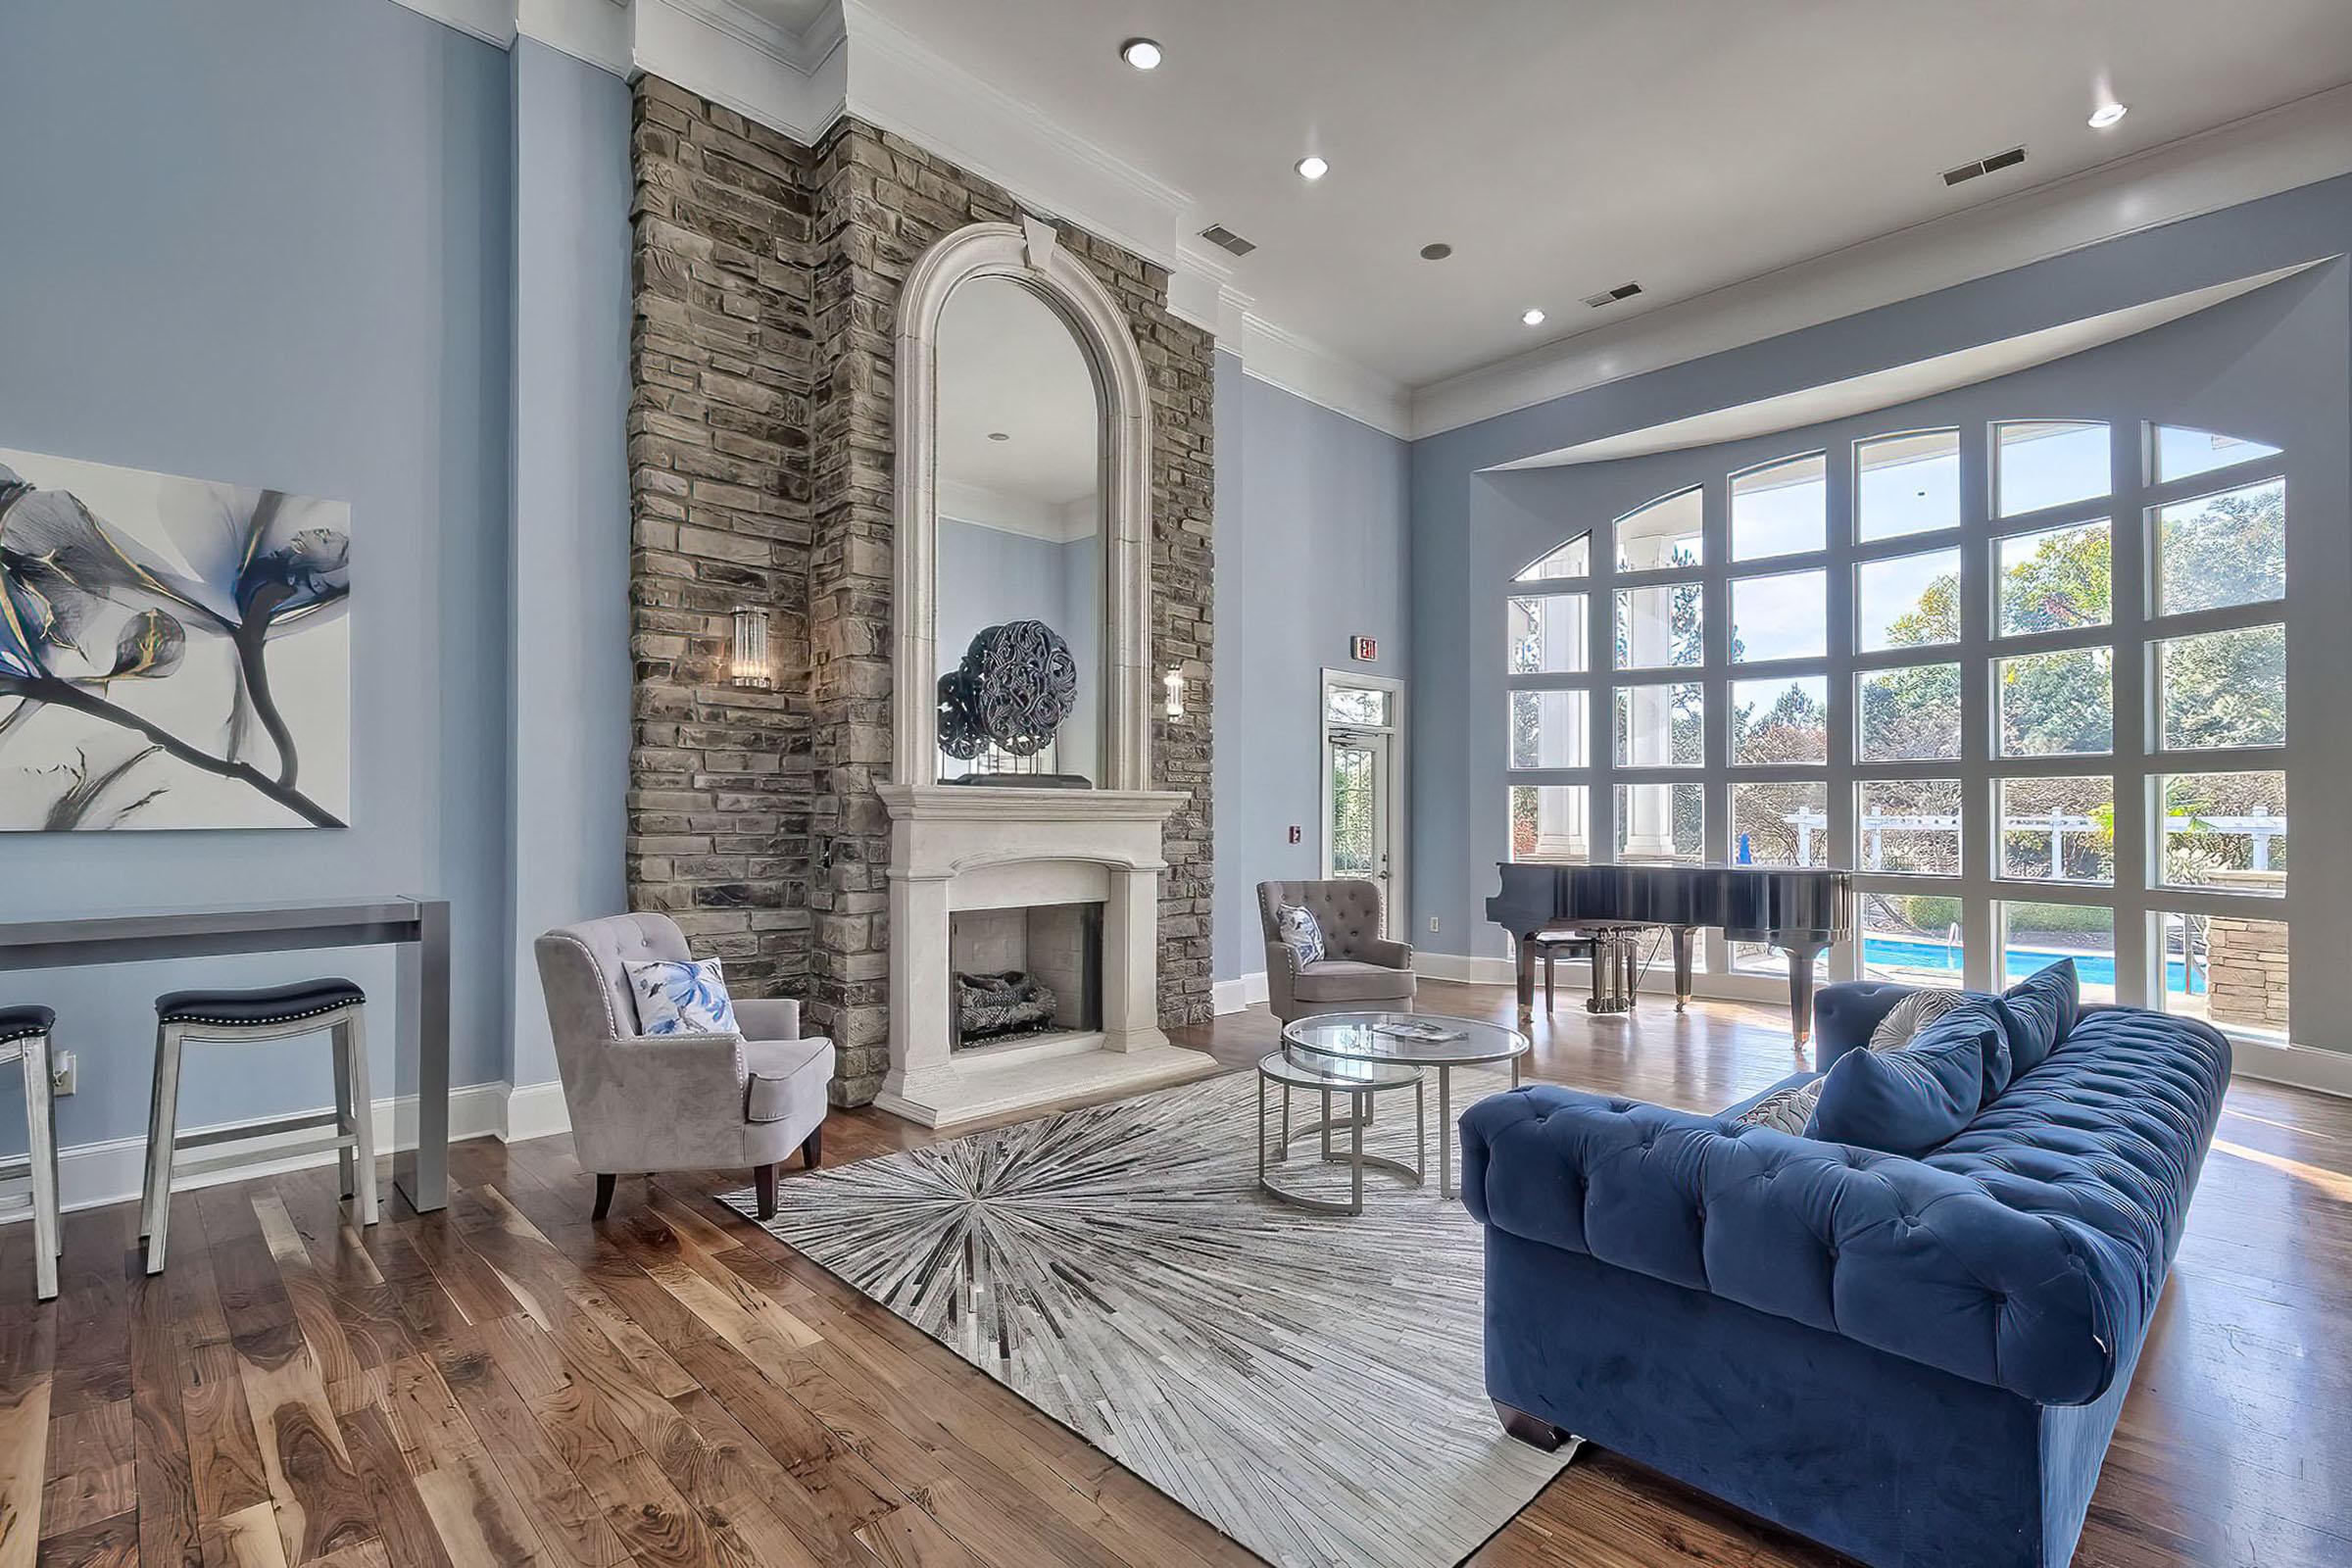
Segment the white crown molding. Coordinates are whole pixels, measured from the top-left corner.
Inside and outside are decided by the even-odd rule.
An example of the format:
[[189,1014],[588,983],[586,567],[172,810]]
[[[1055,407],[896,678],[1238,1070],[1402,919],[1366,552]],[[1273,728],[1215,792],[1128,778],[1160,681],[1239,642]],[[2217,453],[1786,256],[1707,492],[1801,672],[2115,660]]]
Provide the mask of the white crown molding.
[[613,74],[627,78],[633,68],[634,16],[630,0],[512,0],[512,30]]
[[502,48],[510,47],[515,35],[515,16],[517,0],[393,0],[398,4],[437,22]]
[[805,143],[813,143],[844,112],[847,103],[848,54],[839,23],[822,20],[797,35],[727,0],[632,0],[632,61],[634,72],[653,74]]
[[1250,311],[1246,313],[1237,346],[1246,374],[1399,439],[1411,438],[1410,394],[1399,383],[1311,340],[1290,332]]
[[1615,381],[1975,280],[2103,242],[2352,172],[2352,84],[1990,203],[1885,235],[1419,388],[1412,395],[1411,434],[1421,438]]

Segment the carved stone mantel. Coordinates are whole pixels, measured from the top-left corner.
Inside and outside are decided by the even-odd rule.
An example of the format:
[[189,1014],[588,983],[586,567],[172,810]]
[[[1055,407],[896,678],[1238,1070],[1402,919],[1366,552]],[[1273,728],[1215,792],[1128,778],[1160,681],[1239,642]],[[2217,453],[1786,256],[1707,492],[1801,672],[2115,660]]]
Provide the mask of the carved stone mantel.
[[[1172,1047],[1157,1024],[1156,928],[1162,822],[1188,799],[1175,792],[1052,790],[945,785],[893,786],[877,790],[893,819],[890,877],[892,1058],[877,1105],[929,1126],[958,1122],[1079,1095],[1139,1090],[1198,1077],[1215,1069],[1205,1054]],[[1102,1029],[1080,1034],[955,1053],[949,923],[959,910],[1096,901],[1103,905]]]

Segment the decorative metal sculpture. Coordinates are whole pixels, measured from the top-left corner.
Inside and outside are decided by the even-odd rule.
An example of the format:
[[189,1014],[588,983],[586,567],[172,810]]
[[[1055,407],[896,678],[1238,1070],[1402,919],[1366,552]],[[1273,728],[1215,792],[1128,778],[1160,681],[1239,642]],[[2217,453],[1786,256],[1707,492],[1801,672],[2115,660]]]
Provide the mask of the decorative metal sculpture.
[[938,684],[940,748],[953,758],[970,760],[994,746],[1010,756],[1027,757],[1042,751],[1076,707],[1078,666],[1065,641],[1042,620],[1017,620],[982,629],[973,639],[958,668],[942,676]]

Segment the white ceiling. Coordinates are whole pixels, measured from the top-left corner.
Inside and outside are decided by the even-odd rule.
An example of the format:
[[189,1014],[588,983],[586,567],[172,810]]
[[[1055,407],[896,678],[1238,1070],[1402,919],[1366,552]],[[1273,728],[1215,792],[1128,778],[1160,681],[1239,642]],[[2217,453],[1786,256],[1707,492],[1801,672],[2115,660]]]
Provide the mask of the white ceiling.
[[943,312],[938,329],[936,476],[944,509],[970,521],[1056,539],[1093,531],[1099,508],[1093,505],[1099,474],[1099,415],[1093,377],[1075,335],[1037,293],[1007,278],[984,277],[958,285]]
[[747,10],[795,33],[804,33],[832,8],[837,0],[739,0]]
[[[1194,199],[1189,230],[1222,220],[1262,247],[1232,270],[1259,315],[1397,381],[1415,386],[2176,140],[2352,79],[2352,5],[2340,0],[2069,0],[1890,5],[1884,0],[1492,0],[1437,5],[1411,0],[866,0],[944,58]],[[2027,166],[1947,189],[1939,171],[2024,142]],[[1162,42],[1167,63],[1144,75],[1117,61],[1117,44],[1138,32]],[[1592,312],[1580,298],[1638,277],[1641,300]],[[2115,130],[2091,131],[2083,119],[2111,95],[2132,106]],[[1333,164],[1320,184],[1302,183],[1290,166],[1310,150]],[[808,0],[755,0],[774,18],[820,9]],[[1415,253],[1433,239],[1455,246],[1451,260],[1426,264]],[[1532,304],[1550,316],[1533,330],[1517,318]]]

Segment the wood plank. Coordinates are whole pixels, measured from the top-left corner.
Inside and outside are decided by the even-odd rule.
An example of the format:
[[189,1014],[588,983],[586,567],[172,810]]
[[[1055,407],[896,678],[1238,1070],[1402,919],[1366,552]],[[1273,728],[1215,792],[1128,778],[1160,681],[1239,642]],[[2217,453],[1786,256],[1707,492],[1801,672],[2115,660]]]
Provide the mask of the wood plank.
[[460,1452],[414,1480],[416,1489],[448,1549],[448,1560],[458,1564],[492,1563],[519,1568],[544,1562],[539,1538],[485,1456],[477,1452]]
[[270,1190],[255,1194],[252,1203],[263,1241],[276,1266],[291,1311],[323,1382],[330,1384],[351,1379],[372,1362],[362,1362],[338,1319],[337,1302],[314,1268],[307,1246],[277,1192]]
[[44,1541],[40,1556],[45,1568],[138,1568],[136,1512],[123,1512]]
[[353,1463],[357,1484],[368,1504],[390,1568],[461,1568],[466,1562],[495,1560],[455,1557],[445,1547],[445,1534],[437,1525],[437,1516],[429,1510],[381,1408],[370,1404],[342,1417],[339,1425]]
[[49,1431],[46,1479],[42,1500],[42,1532],[45,1537],[61,1536],[137,1507],[133,1444],[132,1401],[127,1398],[101,1405],[92,1405],[53,1417]]
[[183,1380],[180,1392],[181,1411],[199,1526],[269,1503],[270,1494],[251,1407],[247,1400],[234,1348],[224,1340],[183,1349]]
[[[141,1274],[132,1278],[129,1307],[132,1398],[133,1481],[137,1510],[140,1560],[150,1568],[202,1568],[197,1506],[181,1398],[183,1370],[175,1349],[176,1339],[172,1317],[177,1298],[167,1277]],[[200,1236],[196,1255],[201,1266],[208,1250]]]
[[537,1532],[546,1559],[557,1568],[617,1568],[631,1559],[568,1466],[562,1459],[507,1376],[467,1329],[436,1352],[435,1363],[463,1414],[514,1494],[516,1501]]
[[200,1531],[206,1568],[289,1568],[272,1505],[265,1501],[206,1521]]
[[264,1475],[276,1509],[288,1563],[296,1568],[348,1544],[375,1538],[374,1516],[361,1488],[318,1371],[300,1333],[289,1323],[273,1330],[269,1338],[238,1336],[238,1373],[259,1446]]
[[40,1535],[51,1404],[51,1381],[48,1348],[53,1314],[45,1310],[38,1314],[43,1331],[38,1355],[0,1386],[0,1568],[34,1568]]

